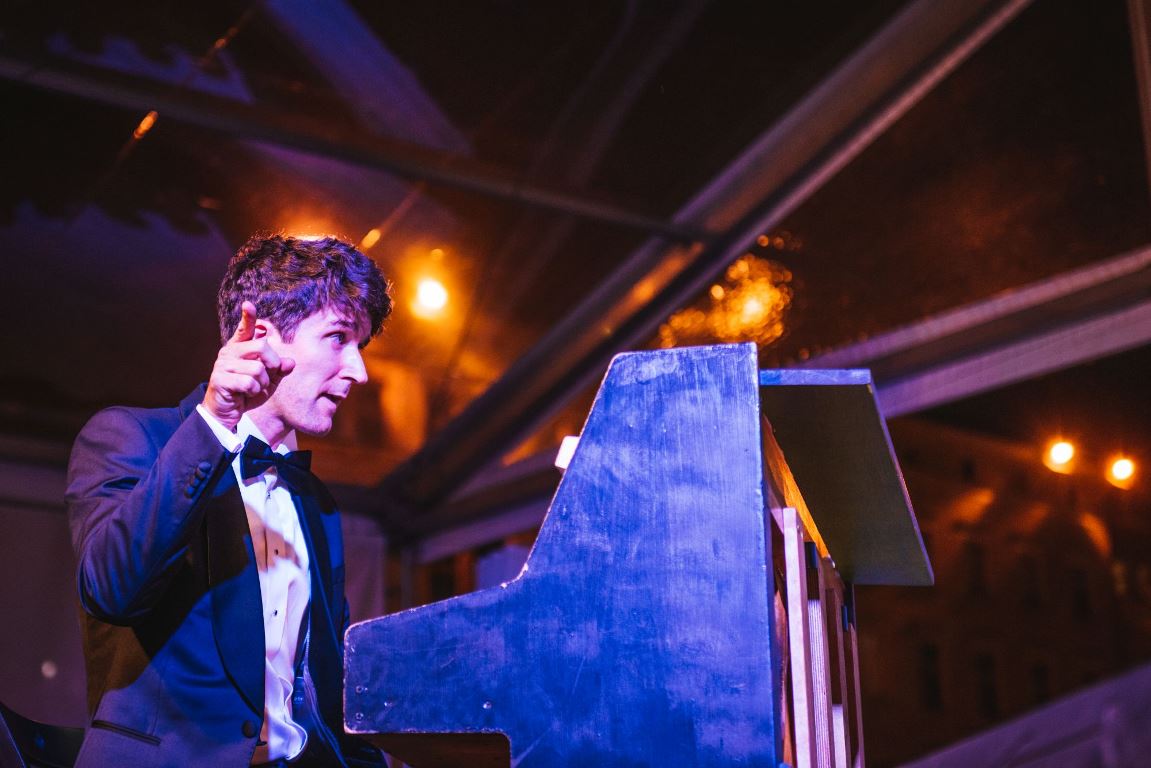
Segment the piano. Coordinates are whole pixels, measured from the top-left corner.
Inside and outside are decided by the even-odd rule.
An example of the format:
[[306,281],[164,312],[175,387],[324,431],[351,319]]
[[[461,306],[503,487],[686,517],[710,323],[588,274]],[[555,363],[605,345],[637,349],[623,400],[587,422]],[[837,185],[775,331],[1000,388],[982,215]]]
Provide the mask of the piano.
[[630,352],[612,360],[527,562],[518,577],[498,586],[355,624],[346,632],[345,726],[414,768],[457,766],[538,768],[748,766],[846,767],[864,765],[853,584],[930,585],[932,572],[867,370],[758,370],[754,344]]

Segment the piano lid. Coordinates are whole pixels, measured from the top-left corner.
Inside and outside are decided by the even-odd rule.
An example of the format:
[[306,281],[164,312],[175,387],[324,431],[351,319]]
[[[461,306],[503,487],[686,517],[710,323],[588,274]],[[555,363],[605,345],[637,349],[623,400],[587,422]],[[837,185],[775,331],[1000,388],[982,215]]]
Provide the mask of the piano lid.
[[926,586],[934,583],[933,572],[875,394],[870,370],[807,370],[788,369],[759,371],[761,407],[824,541],[843,578],[857,584],[907,585]]

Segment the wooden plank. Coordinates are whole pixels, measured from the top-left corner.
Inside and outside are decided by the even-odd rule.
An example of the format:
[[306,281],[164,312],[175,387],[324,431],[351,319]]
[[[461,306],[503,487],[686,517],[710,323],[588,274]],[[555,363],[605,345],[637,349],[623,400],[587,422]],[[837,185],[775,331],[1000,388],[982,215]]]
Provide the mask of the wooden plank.
[[813,698],[813,731],[815,739],[814,749],[818,768],[833,768],[835,756],[834,741],[832,682],[832,662],[830,656],[824,598],[825,585],[820,566],[822,559],[813,548],[806,548],[804,566],[808,582],[806,610],[807,610]]
[[847,726],[847,719],[859,709],[859,699],[853,699],[847,683],[850,676],[847,668],[846,631],[844,624],[844,613],[843,584],[829,558],[822,558],[819,564],[820,576],[824,599],[824,614],[827,631],[830,676],[829,685],[832,707],[833,733],[833,764],[838,768],[850,768],[850,757],[854,751],[854,735]]
[[851,712],[847,714],[845,725],[850,728],[853,760],[848,764],[853,768],[861,768],[866,764],[863,734],[862,708],[861,704],[862,700],[859,666],[858,635],[855,614],[854,590],[851,584],[843,584],[846,623],[844,629],[845,637],[844,650],[846,657],[844,668],[847,676],[845,684],[853,706]]
[[813,768],[817,765],[815,747],[815,681],[812,672],[811,647],[811,631],[807,609],[808,602],[804,527],[796,509],[790,506],[781,510],[786,572],[786,587],[791,692],[796,768]]

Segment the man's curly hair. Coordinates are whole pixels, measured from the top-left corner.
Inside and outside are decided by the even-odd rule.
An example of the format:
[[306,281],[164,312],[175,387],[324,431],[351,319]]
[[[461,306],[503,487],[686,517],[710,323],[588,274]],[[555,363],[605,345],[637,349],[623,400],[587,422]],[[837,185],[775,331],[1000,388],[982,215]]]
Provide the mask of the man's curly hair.
[[388,283],[374,262],[350,244],[333,237],[305,239],[275,234],[259,234],[250,238],[231,259],[218,293],[217,308],[222,343],[227,343],[238,327],[243,301],[252,301],[259,317],[271,320],[287,342],[291,342],[300,322],[318,311],[330,309],[345,318],[369,327],[371,338],[379,333],[393,306]]

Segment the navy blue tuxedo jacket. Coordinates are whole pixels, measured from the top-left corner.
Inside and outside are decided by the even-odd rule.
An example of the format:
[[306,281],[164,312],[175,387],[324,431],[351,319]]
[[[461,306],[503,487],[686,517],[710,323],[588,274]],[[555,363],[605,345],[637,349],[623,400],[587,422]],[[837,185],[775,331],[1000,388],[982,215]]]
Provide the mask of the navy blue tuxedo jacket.
[[[96,414],[77,437],[69,465],[67,499],[73,546],[78,558],[78,584],[91,718],[77,766],[249,766],[264,715],[265,649],[259,580],[243,502],[231,464],[234,454],[226,451],[194,408],[204,394],[202,387],[173,409],[112,408]],[[333,734],[342,734],[342,638],[347,622],[340,520],[330,495],[317,481],[311,493],[295,497],[308,541],[312,576],[308,660],[323,718]]]

